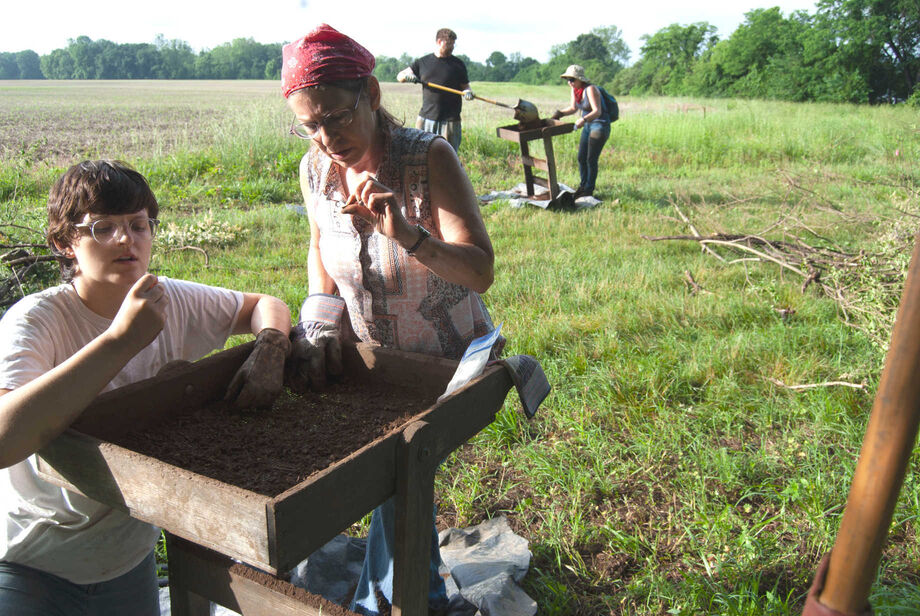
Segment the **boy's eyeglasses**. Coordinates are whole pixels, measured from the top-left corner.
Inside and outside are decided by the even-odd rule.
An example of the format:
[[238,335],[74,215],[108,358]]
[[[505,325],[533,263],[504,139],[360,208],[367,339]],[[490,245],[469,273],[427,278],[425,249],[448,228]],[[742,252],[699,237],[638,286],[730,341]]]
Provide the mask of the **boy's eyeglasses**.
[[576,81],[576,79],[570,77],[566,77],[565,80],[570,83],[572,83]]
[[123,229],[125,233],[129,233],[135,237],[146,238],[155,236],[159,221],[153,218],[136,218],[124,223],[117,222],[111,219],[102,218],[88,223],[73,224],[75,228],[81,229],[86,228],[97,243],[104,244],[113,243],[118,235],[118,231]]
[[337,131],[342,129],[351,124],[363,91],[363,87],[358,93],[354,106],[350,109],[341,109],[325,115],[321,121],[315,122],[298,123],[295,116],[290,129],[290,134],[294,135],[302,139],[310,140],[315,138],[318,135],[321,128],[325,127],[327,131]]

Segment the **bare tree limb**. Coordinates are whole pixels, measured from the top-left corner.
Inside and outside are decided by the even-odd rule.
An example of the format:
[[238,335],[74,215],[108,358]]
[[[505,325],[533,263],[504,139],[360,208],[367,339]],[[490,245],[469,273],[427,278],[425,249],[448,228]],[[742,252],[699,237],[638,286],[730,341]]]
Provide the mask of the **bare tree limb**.
[[789,270],[803,277],[807,277],[809,275],[796,267],[779,259],[740,243],[736,242],[730,242],[719,240],[714,240],[702,239],[699,243],[727,246],[737,249],[749,252],[761,258],[775,263],[781,267]]
[[684,278],[685,282],[688,286],[692,295],[699,293],[713,294],[714,293],[700,286],[695,280],[692,274],[689,270],[684,270]]
[[187,245],[168,249],[167,252],[171,252],[183,250],[188,250],[195,251],[200,253],[204,256],[205,262],[205,267],[208,267],[209,263],[209,257],[207,252],[203,249],[197,246]]
[[[698,238],[701,237],[700,233],[689,219],[684,214],[674,200],[670,200],[672,205],[682,220],[687,224],[694,236]],[[723,257],[707,246],[703,245],[703,250],[707,252],[723,262],[726,260]]]
[[854,383],[843,381],[829,381],[818,383],[792,385],[788,385],[777,379],[770,377],[760,377],[780,387],[795,391],[800,391],[824,387],[828,387],[841,386],[855,389],[865,391],[867,386],[866,383]]
[[11,267],[14,267],[18,265],[29,264],[40,262],[49,262],[56,261],[56,257],[49,255],[29,255],[5,261],[5,264]]

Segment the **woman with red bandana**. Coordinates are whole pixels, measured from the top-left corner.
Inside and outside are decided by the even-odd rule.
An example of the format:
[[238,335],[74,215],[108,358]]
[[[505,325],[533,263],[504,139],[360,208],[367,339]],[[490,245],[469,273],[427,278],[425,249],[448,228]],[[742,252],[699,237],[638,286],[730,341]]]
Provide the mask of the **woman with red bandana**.
[[556,120],[580,110],[582,114],[575,122],[575,128],[583,128],[579,144],[578,157],[580,176],[580,186],[575,192],[575,198],[593,195],[598,172],[600,153],[609,137],[611,128],[610,113],[606,108],[600,90],[588,81],[583,67],[578,65],[570,65],[560,77],[567,80],[571,88],[570,106],[554,112],[552,119]]
[[[479,294],[487,290],[493,281],[493,251],[472,186],[451,146],[441,136],[405,127],[382,107],[380,83],[372,75],[374,56],[354,40],[324,24],[301,39],[283,47],[282,91],[294,116],[290,132],[312,145],[300,164],[300,181],[311,229],[308,257],[309,293],[301,310],[299,323],[293,330],[288,382],[295,389],[324,387],[327,373],[341,372],[340,340],[358,340],[407,351],[459,359],[472,340],[493,330],[493,324]],[[392,601],[394,507],[391,499],[375,510],[370,527],[366,560],[351,609],[368,614],[378,613],[378,596]],[[436,611],[448,606],[444,583],[437,571],[440,560],[436,531],[432,526],[429,607]]]

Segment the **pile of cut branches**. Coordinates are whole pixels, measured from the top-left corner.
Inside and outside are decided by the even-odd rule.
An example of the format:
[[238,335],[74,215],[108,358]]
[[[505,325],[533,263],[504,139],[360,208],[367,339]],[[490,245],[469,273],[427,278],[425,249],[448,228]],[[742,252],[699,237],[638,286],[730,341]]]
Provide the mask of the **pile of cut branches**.
[[[785,218],[765,230],[755,234],[701,233],[675,200],[671,199],[671,205],[691,233],[682,235],[641,236],[648,241],[696,241],[703,251],[727,265],[756,262],[776,264],[783,271],[797,276],[801,281],[801,293],[812,287],[834,301],[844,322],[863,331],[874,341],[883,347],[887,345],[905,279],[914,238],[912,234],[894,229],[874,252],[846,250],[804,225]],[[781,231],[782,239],[769,239],[768,234]],[[702,288],[694,281],[696,289]]]
[[44,242],[39,243],[43,235],[41,231],[13,223],[0,223],[0,297],[0,312],[27,294],[43,287],[55,269],[51,265],[55,260]]

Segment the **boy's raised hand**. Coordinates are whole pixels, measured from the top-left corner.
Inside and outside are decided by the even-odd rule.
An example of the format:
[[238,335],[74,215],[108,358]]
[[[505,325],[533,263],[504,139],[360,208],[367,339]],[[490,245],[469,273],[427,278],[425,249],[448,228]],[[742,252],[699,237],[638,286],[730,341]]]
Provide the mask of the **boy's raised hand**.
[[134,348],[137,353],[152,342],[163,328],[166,320],[165,310],[169,300],[155,275],[147,273],[138,280],[128,292],[109,328],[109,333],[116,339]]

